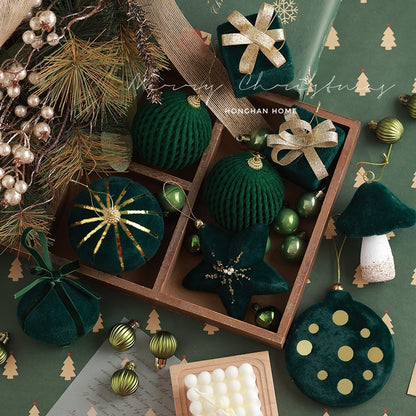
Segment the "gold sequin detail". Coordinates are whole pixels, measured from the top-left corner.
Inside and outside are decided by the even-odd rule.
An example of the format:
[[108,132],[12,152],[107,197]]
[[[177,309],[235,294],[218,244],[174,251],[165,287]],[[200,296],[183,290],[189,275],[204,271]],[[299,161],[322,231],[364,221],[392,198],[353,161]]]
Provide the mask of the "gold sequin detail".
[[311,334],[317,334],[315,333],[319,332],[319,328],[320,329],[318,324],[314,323],[311,323],[313,324],[309,325],[309,328],[308,329]]
[[297,345],[297,351],[300,355],[305,356],[309,355],[312,352],[313,346],[311,342],[307,340],[301,340]]
[[348,313],[343,310],[338,310],[334,312],[332,318],[333,322],[338,326],[342,326],[346,324],[348,322],[349,318],[349,317]]
[[354,356],[354,352],[352,348],[348,346],[343,346],[339,348],[338,353],[338,358],[342,361],[346,362],[350,361],[353,357]]
[[342,379],[338,382],[337,387],[337,389],[341,395],[347,395],[351,393],[353,389],[353,384],[351,380],[347,379]]
[[328,373],[326,372],[328,371],[322,370],[318,372],[317,377],[318,379],[322,381],[327,379],[328,377]]
[[367,381],[368,381],[372,380],[374,375],[372,371],[371,370],[367,370],[363,372],[363,378]]
[[371,334],[370,330],[367,328],[363,328],[360,332],[361,337],[364,338],[369,338]]
[[120,221],[121,217],[121,214],[119,210],[115,207],[110,207],[103,210],[103,220],[108,224],[116,224]]
[[370,348],[367,355],[369,360],[374,363],[378,363],[382,361],[384,357],[384,355],[381,349],[377,347],[372,347],[374,348]]

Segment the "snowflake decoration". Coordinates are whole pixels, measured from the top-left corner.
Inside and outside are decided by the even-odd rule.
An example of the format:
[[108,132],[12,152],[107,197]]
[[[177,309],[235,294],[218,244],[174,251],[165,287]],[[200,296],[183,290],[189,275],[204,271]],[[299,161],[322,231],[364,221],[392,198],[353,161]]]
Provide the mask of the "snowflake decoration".
[[296,20],[296,16],[298,13],[298,8],[294,0],[277,0],[275,1],[274,1],[273,5],[282,23],[283,24],[287,24]]

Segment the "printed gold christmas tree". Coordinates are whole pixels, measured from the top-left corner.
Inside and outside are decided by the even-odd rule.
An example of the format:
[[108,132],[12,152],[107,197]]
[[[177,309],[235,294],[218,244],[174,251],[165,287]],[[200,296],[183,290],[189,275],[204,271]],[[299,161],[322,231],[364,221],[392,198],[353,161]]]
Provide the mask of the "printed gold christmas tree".
[[388,310],[385,310],[385,313],[382,319],[384,323],[385,323],[389,330],[392,335],[394,334],[393,326],[392,321],[392,320],[388,314]]
[[416,173],[415,171],[413,178],[411,188],[416,188]]
[[338,47],[340,46],[338,34],[333,25],[332,26],[328,34],[328,36],[325,45],[329,50],[335,50],[337,46]]
[[147,322],[146,330],[150,331],[151,334],[155,334],[157,331],[161,330],[159,315],[154,307],[151,313],[149,314],[149,318]]
[[22,268],[20,260],[17,256],[13,261],[9,270],[9,274],[8,276],[11,280],[15,282],[23,278]]
[[207,332],[208,335],[214,335],[215,333],[215,332],[219,331],[219,328],[215,326],[208,324],[206,324],[203,329],[203,331]]
[[6,361],[4,368],[3,375],[7,377],[7,379],[11,380],[12,379],[16,376],[18,376],[16,361],[13,355],[13,351],[10,351],[10,355]]
[[93,404],[91,404],[91,407],[87,413],[86,416],[98,416],[98,414],[96,410],[95,409]]
[[407,393],[409,395],[416,396],[416,363],[415,363],[408,388]]
[[352,283],[358,287],[356,288],[363,288],[366,284],[367,286],[368,282],[362,279],[361,266],[360,264],[355,270],[354,279]]
[[145,416],[157,416],[153,410],[152,408],[148,408],[150,409],[146,412]]
[[361,185],[365,183],[364,176],[366,172],[363,166],[360,166],[359,170],[357,172],[354,185],[352,185],[356,188],[359,188]]
[[100,330],[104,328],[103,323],[102,314],[100,313],[96,324],[94,326],[92,331],[95,333],[99,332]]
[[395,42],[394,32],[393,31],[390,24],[387,24],[387,29],[384,31],[382,39],[381,47],[385,47],[385,50],[392,50],[392,48],[397,46]]
[[411,285],[415,285],[416,287],[416,269],[415,267],[412,277]]
[[183,364],[187,364],[188,362],[186,358],[186,356],[184,353],[183,356],[181,363]]
[[334,220],[331,216],[328,221],[327,226],[325,230],[324,235],[326,239],[332,239],[337,236],[337,234]]
[[67,358],[64,360],[62,370],[60,377],[63,377],[66,381],[70,381],[72,378],[76,377],[74,363],[72,359],[71,358],[71,354],[67,352]]
[[415,93],[416,93],[416,78],[414,78],[414,82],[412,86],[412,91],[410,92]]
[[128,361],[130,361],[128,354],[129,353],[125,353],[125,357],[121,363],[121,364],[120,368],[124,368]]
[[30,409],[29,414],[28,416],[39,416],[40,414],[40,413],[36,405],[37,403],[38,402],[33,402],[33,407]]
[[362,68],[360,76],[358,77],[356,87],[354,91],[360,95],[360,96],[364,96],[372,91],[370,90],[369,86],[368,77],[366,76],[364,68],[363,70]]

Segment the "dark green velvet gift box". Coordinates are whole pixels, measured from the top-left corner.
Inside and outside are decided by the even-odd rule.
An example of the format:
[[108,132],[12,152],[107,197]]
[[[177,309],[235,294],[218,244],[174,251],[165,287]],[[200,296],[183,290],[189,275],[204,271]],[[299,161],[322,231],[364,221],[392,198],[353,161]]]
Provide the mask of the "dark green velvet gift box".
[[[259,52],[256,63],[252,74],[242,74],[239,70],[239,63],[242,56],[248,45],[223,46],[221,40],[223,34],[236,33],[240,33],[231,23],[227,22],[217,27],[217,33],[223,59],[228,72],[235,96],[238,98],[249,96],[262,91],[272,90],[290,83],[294,78],[294,68],[291,54],[287,42],[281,48],[282,42],[276,42],[274,47],[278,49],[281,47],[280,51],[287,61],[277,69],[260,50]],[[278,29],[283,28],[277,15],[268,29]],[[247,16],[248,20],[254,25],[258,14]]]
[[[328,177],[321,180],[317,178],[305,157],[302,155],[290,164],[286,166],[282,166],[273,162],[272,163],[277,169],[282,176],[310,191],[315,191],[321,186],[322,182],[328,179]],[[342,148],[346,135],[345,131],[340,127],[335,125],[338,136],[338,143],[336,146],[328,148],[315,148],[318,155],[325,166],[326,170],[329,172],[337,155]],[[313,120],[313,113],[301,107],[295,105],[290,108],[295,108],[300,118],[310,123],[313,129],[318,123],[320,123],[326,119],[319,117],[315,117]],[[266,147],[263,152],[270,161],[271,159],[272,147]],[[283,149],[279,154],[279,160],[289,152]],[[275,133],[278,134],[279,130]]]

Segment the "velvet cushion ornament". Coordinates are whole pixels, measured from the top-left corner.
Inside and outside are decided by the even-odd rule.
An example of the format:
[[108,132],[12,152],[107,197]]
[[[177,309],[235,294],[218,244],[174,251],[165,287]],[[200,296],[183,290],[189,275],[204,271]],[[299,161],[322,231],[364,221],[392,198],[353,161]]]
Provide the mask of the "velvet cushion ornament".
[[283,293],[289,290],[289,285],[279,274],[264,261],[264,256],[268,235],[268,227],[263,224],[256,224],[234,235],[229,234],[207,223],[198,231],[203,257],[203,261],[184,278],[183,285],[188,289],[218,293],[230,316],[239,319],[244,319],[252,296],[259,295]]
[[132,137],[135,148],[140,155],[148,164],[165,169],[181,169],[197,161],[202,155],[211,140],[212,125],[210,117],[205,105],[194,96],[189,96],[186,92],[175,90],[165,90],[162,96],[162,104],[153,104],[148,101],[143,102],[138,109],[132,126]]
[[282,206],[284,197],[284,185],[278,173],[267,160],[254,156],[248,152],[241,152],[227,156],[219,161],[212,169],[206,179],[204,187],[204,199],[210,215],[224,228],[234,231],[238,231],[257,223],[270,224],[277,216]]
[[22,236],[22,242],[37,262],[37,266],[32,269],[32,274],[38,278],[17,294],[16,298],[22,296],[17,308],[17,316],[19,324],[27,335],[36,340],[48,344],[60,346],[68,345],[80,337],[90,332],[99,318],[99,298],[80,284],[78,281],[68,278],[67,275],[78,269],[79,265],[77,261],[69,263],[56,270],[52,266],[48,252],[47,240],[43,233],[38,232],[41,241],[42,255],[29,245],[28,235],[34,230],[29,228],[25,230]]
[[86,264],[103,271],[110,273],[117,273],[136,269],[152,258],[159,248],[164,231],[164,223],[162,214],[159,204],[150,191],[140,184],[124,177],[108,177],[94,182],[87,188],[81,191],[74,201],[69,213],[68,224],[70,241],[79,256]]
[[[321,185],[322,181],[317,178],[305,157],[302,155],[290,164],[286,166],[282,166],[273,162],[273,164],[282,176],[310,191],[316,191]],[[326,170],[329,171],[338,153],[341,149],[345,140],[345,131],[338,126],[335,126],[338,137],[338,143],[336,146],[328,148],[317,148],[315,149],[319,157],[325,166]],[[308,111],[301,107],[295,105],[290,108],[295,109],[301,119],[310,123],[313,129],[318,123],[320,123],[326,119],[319,117],[313,119],[313,113]],[[270,161],[271,159],[272,147],[266,147],[263,152]],[[283,158],[288,152],[282,150],[279,154],[279,159]],[[275,133],[278,134],[279,130]]]
[[[280,50],[286,61],[283,65],[278,68],[274,66],[262,52],[259,52],[254,69],[252,74],[242,74],[239,70],[239,62],[248,45],[223,46],[221,40],[223,34],[236,33],[240,32],[230,23],[228,22],[218,26],[217,31],[221,51],[235,95],[238,98],[249,96],[267,90],[271,90],[290,83],[294,78],[294,68],[291,54],[287,42],[282,46],[282,42],[276,42],[274,47]],[[280,29],[282,26],[278,17],[274,15],[273,22],[268,29]],[[247,16],[248,20],[254,25],[258,14]]]
[[375,395],[386,383],[391,373],[394,361],[394,349],[393,340],[388,328],[375,312],[363,304],[353,300],[348,292],[340,290],[331,290],[324,301],[311,306],[296,319],[288,336],[285,347],[287,367],[296,384],[305,395],[327,406],[352,406],[365,402]]
[[339,232],[348,237],[362,237],[386,234],[397,229],[410,227],[416,224],[416,211],[403,203],[383,184],[379,182],[363,183],[357,190],[349,204],[342,214],[336,219],[336,226]]

